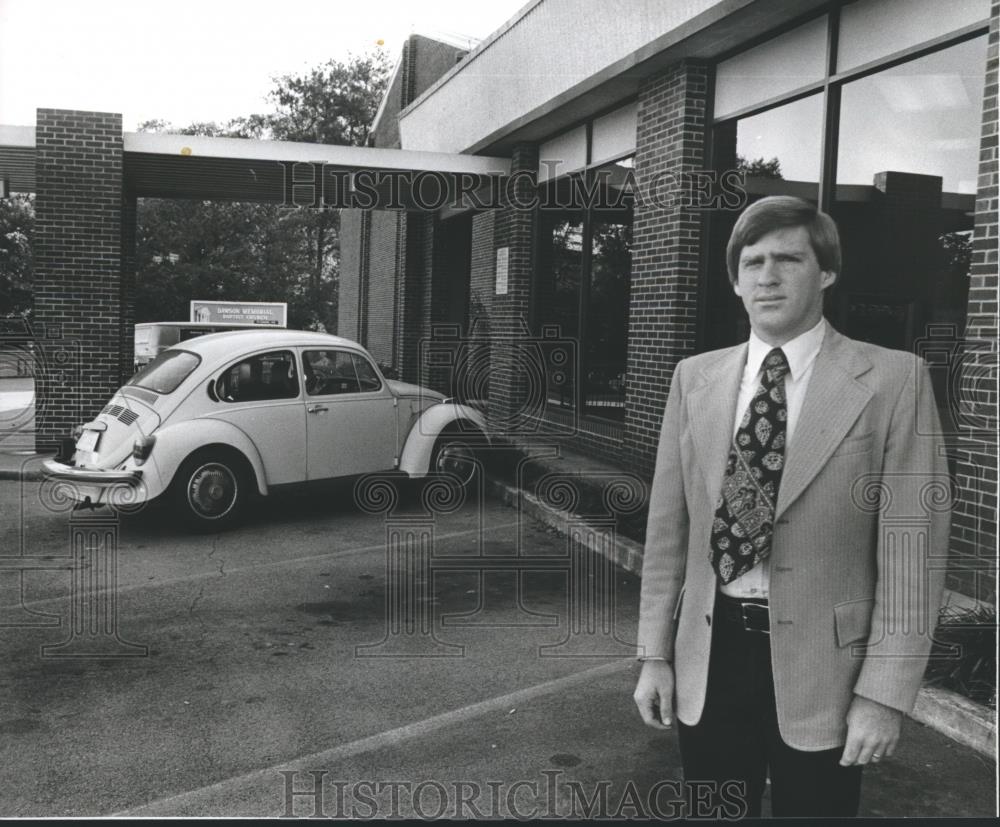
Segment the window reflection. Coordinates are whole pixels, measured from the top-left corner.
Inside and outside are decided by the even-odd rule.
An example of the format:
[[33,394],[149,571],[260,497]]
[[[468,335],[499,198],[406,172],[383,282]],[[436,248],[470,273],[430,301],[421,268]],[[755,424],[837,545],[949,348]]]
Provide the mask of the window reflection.
[[984,82],[982,69],[986,51],[986,37],[981,37],[844,85],[842,94],[837,184],[872,185],[875,174],[887,170],[942,176],[942,191],[970,194],[975,192]]
[[557,328],[559,340],[573,340],[576,356],[572,365],[546,358],[548,408],[577,409],[588,415],[623,422],[627,363],[627,335],[633,211],[632,156],[588,171],[586,176],[575,176],[547,183],[543,194],[549,205],[573,203],[574,209],[545,207],[541,209],[539,271],[535,291],[535,319],[540,345],[546,351],[545,339],[554,336],[553,328]]
[[[983,86],[982,66],[987,38],[980,37],[845,85],[842,96],[837,187],[833,215],[840,225],[845,267],[836,294],[834,319],[849,336],[895,349],[918,350],[929,335],[946,335],[957,342],[964,334],[969,284]],[[933,376],[942,415],[946,416],[947,370]]]
[[[816,203],[818,196],[818,181],[821,164],[822,96],[818,94],[749,117],[728,121],[717,126],[714,133],[716,168],[720,172],[735,169],[743,173],[748,205],[767,195],[794,195]],[[712,213],[709,227],[708,266],[704,324],[700,326],[704,336],[706,349],[731,345],[746,340],[749,334],[749,324],[741,303],[734,293],[729,281],[725,260],[726,244],[740,212],[718,209]]]

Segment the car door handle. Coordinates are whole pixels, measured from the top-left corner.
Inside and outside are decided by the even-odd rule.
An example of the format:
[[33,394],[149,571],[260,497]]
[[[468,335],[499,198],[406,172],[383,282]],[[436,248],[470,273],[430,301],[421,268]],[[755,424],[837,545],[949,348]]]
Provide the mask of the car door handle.
[[307,413],[317,413],[326,412],[329,410],[326,405],[311,405],[307,407]]

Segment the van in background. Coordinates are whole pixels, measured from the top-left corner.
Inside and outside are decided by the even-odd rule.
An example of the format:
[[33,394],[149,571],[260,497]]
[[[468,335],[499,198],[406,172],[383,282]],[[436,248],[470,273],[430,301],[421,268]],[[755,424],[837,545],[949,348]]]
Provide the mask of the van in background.
[[261,326],[254,324],[236,324],[193,322],[154,322],[135,324],[134,355],[134,369],[138,371],[164,350],[181,342],[206,334],[235,330],[241,330]]

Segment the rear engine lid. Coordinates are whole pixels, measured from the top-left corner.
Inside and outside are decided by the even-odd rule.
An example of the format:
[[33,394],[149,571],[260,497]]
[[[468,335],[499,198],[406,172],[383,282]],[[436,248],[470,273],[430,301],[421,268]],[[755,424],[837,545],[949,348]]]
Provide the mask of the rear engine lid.
[[160,418],[151,407],[136,399],[118,392],[93,421],[83,425],[83,432],[77,442],[77,449],[74,459],[74,464],[81,467],[103,468],[116,467],[131,453],[134,442],[137,438],[151,434],[160,424]]

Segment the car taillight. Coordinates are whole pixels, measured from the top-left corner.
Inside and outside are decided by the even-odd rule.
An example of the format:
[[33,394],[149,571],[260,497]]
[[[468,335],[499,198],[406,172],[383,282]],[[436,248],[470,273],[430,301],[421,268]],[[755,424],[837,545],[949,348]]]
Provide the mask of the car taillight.
[[143,464],[149,456],[152,449],[155,443],[155,436],[150,435],[136,439],[133,445],[132,456],[138,466]]

